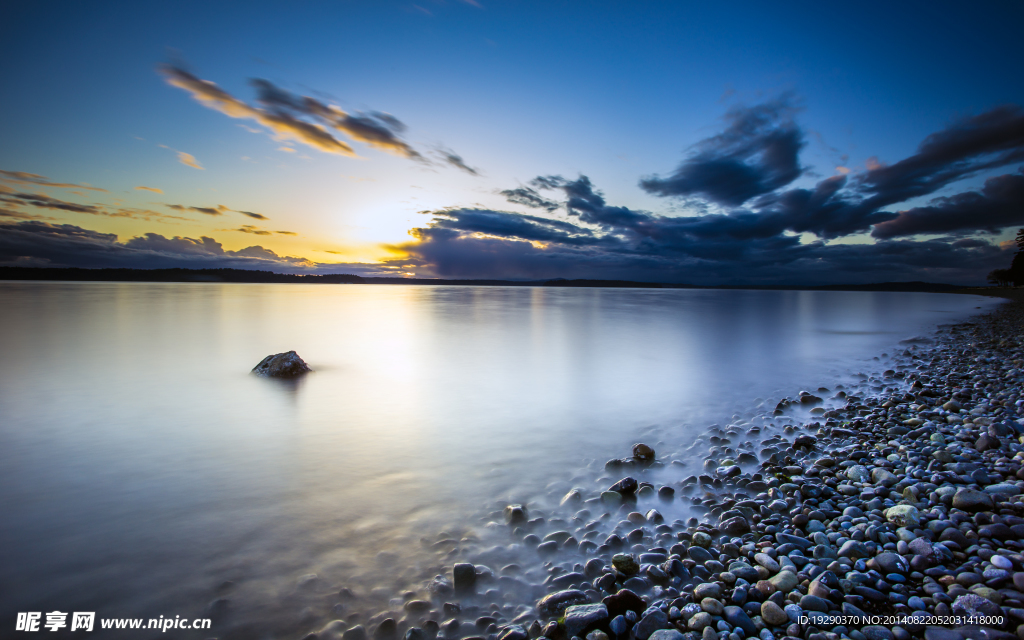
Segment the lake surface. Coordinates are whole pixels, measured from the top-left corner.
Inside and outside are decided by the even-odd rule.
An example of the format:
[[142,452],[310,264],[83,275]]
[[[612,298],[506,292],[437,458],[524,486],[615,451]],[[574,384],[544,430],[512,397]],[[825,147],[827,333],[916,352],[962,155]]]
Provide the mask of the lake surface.
[[[997,304],[981,297],[939,294],[331,285],[32,283],[0,283],[0,618],[6,626],[18,611],[97,611],[97,617],[204,617],[212,601],[227,596],[235,613],[219,637],[293,637],[313,620],[330,619],[340,586],[350,587],[365,603],[345,610],[380,606],[406,589],[416,590],[452,558],[430,540],[480,535],[489,513],[509,501],[544,505],[554,491],[597,473],[606,459],[625,456],[640,438],[659,447],[684,446],[710,425],[772,409],[780,397],[850,382],[856,372],[877,375],[904,341]],[[295,349],[316,371],[296,384],[256,378],[247,374],[265,355]],[[257,636],[245,625],[261,623]]]

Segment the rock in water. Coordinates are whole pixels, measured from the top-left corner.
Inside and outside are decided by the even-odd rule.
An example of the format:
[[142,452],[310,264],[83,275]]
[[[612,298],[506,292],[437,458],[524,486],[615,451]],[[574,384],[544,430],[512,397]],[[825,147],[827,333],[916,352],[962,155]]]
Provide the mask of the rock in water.
[[252,369],[252,373],[262,377],[273,377],[292,378],[313,370],[299,357],[295,351],[288,352],[276,354],[265,357],[257,366]]

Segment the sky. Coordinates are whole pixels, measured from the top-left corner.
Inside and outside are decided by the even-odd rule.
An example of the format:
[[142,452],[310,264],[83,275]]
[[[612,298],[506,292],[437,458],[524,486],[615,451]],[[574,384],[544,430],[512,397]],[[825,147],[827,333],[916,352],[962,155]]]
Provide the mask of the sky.
[[828,284],[918,280],[983,285],[990,270],[1010,266],[1016,230],[1024,225],[1024,38],[1024,3],[792,3],[586,2],[475,0],[121,3],[35,1],[0,4],[0,266],[245,268],[292,273],[345,273],[433,278],[600,278],[700,284]]

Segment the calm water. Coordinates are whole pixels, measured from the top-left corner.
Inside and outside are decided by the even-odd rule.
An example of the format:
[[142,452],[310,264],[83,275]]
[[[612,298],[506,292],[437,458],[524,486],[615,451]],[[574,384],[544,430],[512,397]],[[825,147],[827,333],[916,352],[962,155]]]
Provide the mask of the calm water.
[[[446,562],[442,551],[420,542],[437,534],[467,535],[502,499],[542,504],[549,492],[579,475],[593,461],[623,456],[637,439],[686,445],[711,422],[755,411],[759,397],[772,406],[781,396],[847,381],[854,372],[884,369],[883,352],[995,303],[973,296],[879,293],[291,285],[0,283],[0,622],[7,633],[16,611],[96,611],[99,617],[201,616],[207,604],[229,590],[238,624],[247,619],[271,621],[257,637],[286,637],[330,602],[324,597],[311,603],[296,594],[296,582],[303,574],[318,573],[321,594],[347,585],[370,601],[418,585]],[[266,355],[294,349],[317,371],[296,384],[253,378],[247,372]]]

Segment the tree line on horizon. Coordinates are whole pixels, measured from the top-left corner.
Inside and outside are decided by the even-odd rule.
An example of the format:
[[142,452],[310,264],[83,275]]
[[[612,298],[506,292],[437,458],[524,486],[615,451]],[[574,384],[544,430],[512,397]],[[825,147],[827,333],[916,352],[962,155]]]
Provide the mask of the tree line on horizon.
[[1017,250],[1014,256],[1010,267],[1003,269],[996,269],[990,272],[987,277],[988,282],[997,286],[1019,286],[1024,284],[1024,228],[1020,228],[1017,233],[1015,239]]

